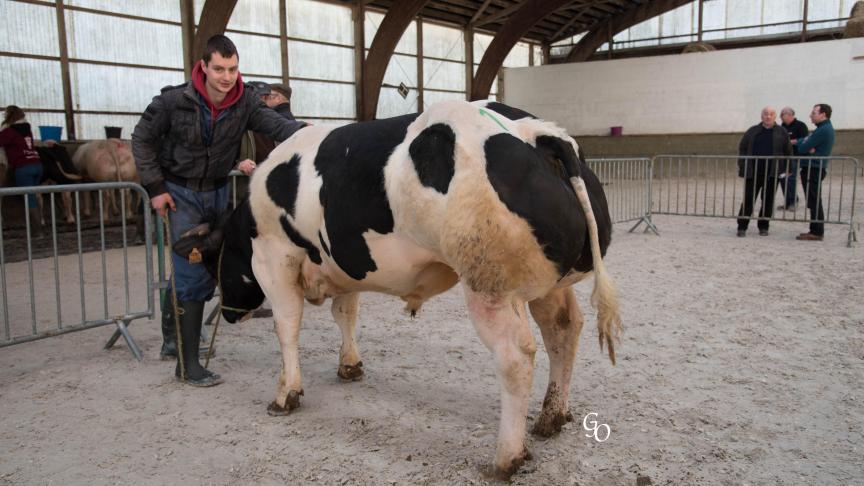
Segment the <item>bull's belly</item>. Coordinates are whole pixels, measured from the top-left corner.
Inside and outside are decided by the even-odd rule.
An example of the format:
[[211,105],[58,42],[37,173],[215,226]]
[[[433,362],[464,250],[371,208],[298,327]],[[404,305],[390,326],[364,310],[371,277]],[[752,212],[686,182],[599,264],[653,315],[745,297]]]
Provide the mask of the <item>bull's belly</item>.
[[458,282],[458,276],[436,253],[418,245],[409,238],[398,234],[379,235],[367,234],[365,239],[376,267],[374,271],[367,273],[363,279],[355,279],[348,276],[331,257],[322,254],[322,264],[316,269],[328,285],[327,297],[344,293],[372,291],[401,297],[408,302],[409,310],[415,310],[426,300],[450,288]]

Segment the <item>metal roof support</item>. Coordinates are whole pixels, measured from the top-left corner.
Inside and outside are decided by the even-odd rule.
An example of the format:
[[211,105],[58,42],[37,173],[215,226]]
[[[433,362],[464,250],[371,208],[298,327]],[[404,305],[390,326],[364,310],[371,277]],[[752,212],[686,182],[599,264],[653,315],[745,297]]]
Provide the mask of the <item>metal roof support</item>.
[[498,32],[484,54],[472,83],[471,100],[486,99],[490,92],[492,84],[508,53],[531,28],[535,24],[543,18],[563,6],[572,2],[572,0],[528,0],[523,3],[518,11],[511,15],[507,21]]
[[363,94],[362,98],[363,110],[358,115],[360,121],[371,120],[375,118],[381,87],[388,64],[403,33],[426,3],[428,0],[404,0],[391,6],[384,18],[374,38],[366,58],[363,74]]

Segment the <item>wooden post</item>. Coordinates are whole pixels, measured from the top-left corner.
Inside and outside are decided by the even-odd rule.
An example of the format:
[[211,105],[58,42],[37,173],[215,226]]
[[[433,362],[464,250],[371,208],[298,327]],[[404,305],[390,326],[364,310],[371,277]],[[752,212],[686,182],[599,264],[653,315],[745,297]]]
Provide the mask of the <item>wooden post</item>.
[[610,61],[613,56],[613,45],[614,41],[611,23],[611,21],[607,23],[607,42],[608,44],[607,57]]
[[808,15],[809,7],[809,0],[804,0],[803,11],[802,28],[800,42],[806,42],[807,36]]
[[416,40],[417,46],[417,97],[418,113],[422,113],[424,106],[424,92],[423,45],[423,25],[422,16],[417,16],[417,36]]
[[534,44],[532,43],[528,43],[529,49],[529,66],[534,66],[535,59],[534,58]]
[[465,58],[465,82],[466,100],[470,100],[470,95],[472,91],[473,77],[473,70],[474,58],[473,54],[474,34],[473,28],[469,24],[463,31],[463,35]]
[[703,16],[704,6],[703,4],[704,0],[698,0],[698,29],[697,42],[702,42],[703,38]]
[[61,70],[61,79],[63,92],[64,106],[64,110],[67,132],[67,140],[73,141],[77,138],[76,134],[72,100],[70,71],[65,20],[65,8],[63,0],[58,0],[56,6],[56,10]]
[[365,59],[365,31],[364,27],[365,17],[365,10],[363,2],[357,2],[352,9],[352,14],[354,26],[354,61],[355,93],[355,102],[356,108],[355,117],[359,121],[363,107],[363,82],[364,78],[363,74],[363,70]]
[[183,52],[184,73],[184,77],[187,82],[191,79],[191,74],[194,64],[198,60],[193,58],[193,49],[195,34],[195,30],[194,7],[193,0],[179,0],[180,4],[181,18],[181,32]]
[[286,0],[279,0],[280,30],[280,43],[282,74],[282,82],[285,84],[290,86],[290,64],[287,34],[287,9]]
[[547,43],[543,43],[541,46],[542,52],[542,58],[543,56],[542,63],[545,64],[551,64],[551,44]]

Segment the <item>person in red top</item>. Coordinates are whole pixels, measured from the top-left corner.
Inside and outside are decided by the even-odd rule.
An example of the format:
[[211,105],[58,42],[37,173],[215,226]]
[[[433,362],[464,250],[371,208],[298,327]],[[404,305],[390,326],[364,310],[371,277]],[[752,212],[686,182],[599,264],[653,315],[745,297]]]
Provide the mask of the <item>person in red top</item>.
[[[41,182],[43,169],[40,157],[34,147],[31,126],[26,120],[24,111],[20,107],[13,105],[8,105],[5,110],[5,115],[0,132],[0,145],[6,152],[7,159],[14,172],[16,186],[38,186]],[[41,218],[38,211],[38,202],[35,194],[27,195],[27,212],[35,235],[41,235]]]

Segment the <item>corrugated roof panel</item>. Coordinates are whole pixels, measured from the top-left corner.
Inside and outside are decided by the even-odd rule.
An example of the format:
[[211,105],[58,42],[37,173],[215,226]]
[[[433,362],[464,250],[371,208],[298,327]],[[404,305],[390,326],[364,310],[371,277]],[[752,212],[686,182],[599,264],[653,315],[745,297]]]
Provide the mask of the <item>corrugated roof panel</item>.
[[67,11],[66,16],[69,56],[73,58],[177,68],[183,68],[181,27],[177,26],[108,16],[83,12]]
[[59,48],[55,7],[21,3],[17,2],[3,1],[0,5],[0,31],[0,50],[20,53],[50,56],[59,56]]

